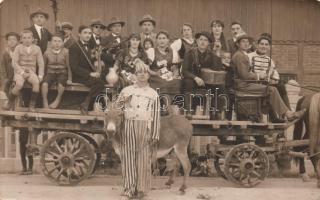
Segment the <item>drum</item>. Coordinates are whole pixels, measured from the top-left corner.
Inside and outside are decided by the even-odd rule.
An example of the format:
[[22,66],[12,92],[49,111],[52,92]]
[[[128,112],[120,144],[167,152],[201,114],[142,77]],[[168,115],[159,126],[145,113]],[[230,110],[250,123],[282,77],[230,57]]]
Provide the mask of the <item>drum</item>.
[[206,68],[202,68],[204,69],[201,69],[201,77],[205,83],[205,84],[214,85],[223,85],[225,84],[226,72],[224,71],[214,71],[210,69]]

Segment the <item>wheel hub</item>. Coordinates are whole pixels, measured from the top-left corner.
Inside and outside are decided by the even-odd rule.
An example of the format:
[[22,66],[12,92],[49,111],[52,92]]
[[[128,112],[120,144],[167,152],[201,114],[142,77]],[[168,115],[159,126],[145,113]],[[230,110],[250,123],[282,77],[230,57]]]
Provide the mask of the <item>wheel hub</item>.
[[69,167],[73,165],[74,161],[74,156],[73,156],[70,154],[64,154],[62,155],[61,155],[60,159],[60,163],[62,167]]
[[243,172],[247,173],[253,170],[254,168],[254,164],[252,160],[250,159],[244,159],[246,160],[242,160],[240,163],[240,170]]

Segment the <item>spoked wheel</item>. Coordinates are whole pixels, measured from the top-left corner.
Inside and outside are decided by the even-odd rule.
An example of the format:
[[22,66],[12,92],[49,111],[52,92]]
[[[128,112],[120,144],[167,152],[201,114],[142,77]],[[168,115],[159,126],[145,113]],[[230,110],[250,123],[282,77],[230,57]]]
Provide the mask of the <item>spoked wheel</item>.
[[224,166],[225,160],[222,154],[223,153],[219,153],[219,154],[215,156],[214,160],[214,164],[213,162],[215,168],[218,175],[224,179],[227,179],[224,173]]
[[94,168],[95,162],[95,153],[92,147],[87,140],[80,136],[73,133],[67,132],[63,132],[54,136],[46,141],[42,148],[40,152],[40,160],[42,168],[43,174],[47,177],[52,181],[60,185],[75,185],[88,177],[92,172]]
[[269,162],[267,154],[260,148],[258,146],[250,144],[241,144],[236,146],[229,151],[226,156],[224,167],[224,173],[228,180],[239,185],[243,187],[253,187],[257,185],[264,180],[267,176],[269,172]]

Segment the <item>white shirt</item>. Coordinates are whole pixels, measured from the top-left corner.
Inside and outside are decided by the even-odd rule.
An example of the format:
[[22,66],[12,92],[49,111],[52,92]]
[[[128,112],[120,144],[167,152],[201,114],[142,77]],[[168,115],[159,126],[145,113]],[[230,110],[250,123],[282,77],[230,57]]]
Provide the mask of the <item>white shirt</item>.
[[[155,49],[153,48],[149,48],[146,52],[148,58],[153,62],[155,58]],[[173,52],[173,56],[172,63],[178,63],[179,61],[179,56],[177,51],[173,49],[172,48]]]
[[101,37],[100,38],[102,37],[96,35],[96,34],[93,33],[93,36],[95,41],[97,45],[100,45],[100,39],[95,38],[97,37]]
[[34,24],[36,30],[39,36],[40,40],[42,39],[41,36],[41,31],[43,27],[36,24]]

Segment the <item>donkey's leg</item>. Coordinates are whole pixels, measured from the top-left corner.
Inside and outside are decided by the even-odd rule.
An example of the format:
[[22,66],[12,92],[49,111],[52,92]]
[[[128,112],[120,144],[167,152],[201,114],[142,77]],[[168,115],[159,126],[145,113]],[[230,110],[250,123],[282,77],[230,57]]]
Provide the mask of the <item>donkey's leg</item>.
[[188,156],[187,151],[188,144],[184,145],[183,143],[183,145],[179,145],[174,148],[176,154],[179,160],[182,165],[184,172],[183,182],[179,190],[182,192],[185,192],[186,187],[187,189],[186,182],[189,176],[191,168],[191,164]]
[[317,187],[320,188],[320,156],[318,155],[315,156],[310,158],[310,159],[312,162],[317,178]]

